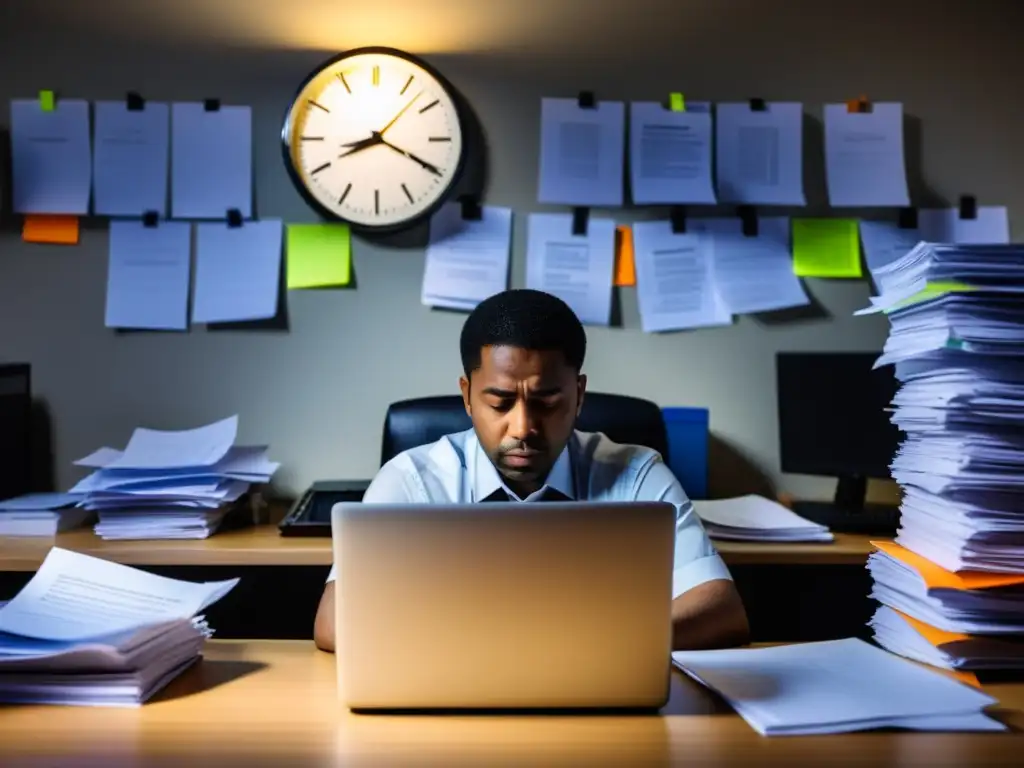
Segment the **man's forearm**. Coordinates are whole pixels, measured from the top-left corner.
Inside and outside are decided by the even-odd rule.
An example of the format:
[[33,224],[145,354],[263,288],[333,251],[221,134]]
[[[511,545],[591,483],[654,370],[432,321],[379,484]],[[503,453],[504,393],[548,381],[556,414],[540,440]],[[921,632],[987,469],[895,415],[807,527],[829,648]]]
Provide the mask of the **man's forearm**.
[[313,634],[315,645],[323,651],[334,652],[335,648],[335,583],[332,581],[327,583],[319,604],[315,619]]
[[699,585],[675,599],[672,604],[673,634],[672,650],[697,650],[740,646],[749,642],[749,626],[743,603],[733,583],[729,580],[719,579]]

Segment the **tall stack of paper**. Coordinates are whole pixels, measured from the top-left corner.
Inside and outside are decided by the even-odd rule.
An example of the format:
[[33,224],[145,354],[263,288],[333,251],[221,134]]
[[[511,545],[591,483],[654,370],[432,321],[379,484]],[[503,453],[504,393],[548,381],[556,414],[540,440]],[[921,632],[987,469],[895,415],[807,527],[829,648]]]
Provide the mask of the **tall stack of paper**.
[[871,622],[877,642],[894,652],[935,665],[960,669],[996,669],[1024,667],[1024,452],[1024,245],[919,244],[905,255],[875,271],[879,294],[864,313],[886,311],[891,329],[878,365],[893,364],[900,388],[893,402],[892,420],[906,435],[891,465],[892,475],[902,488],[901,518],[896,544],[881,544],[868,563],[875,582],[873,596],[883,604]]
[[95,510],[100,518],[94,532],[106,539],[203,539],[215,532],[254,484],[268,482],[280,464],[268,460],[267,446],[235,446],[239,417],[233,417],[196,429],[181,431],[160,431],[142,428],[136,429],[124,451],[104,447],[75,463],[97,469],[72,488],[72,492],[84,494],[80,505],[88,510]]
[[830,542],[835,538],[827,527],[804,519],[779,503],[764,497],[753,494],[735,498],[692,501],[694,508],[710,538],[740,541],[789,542]]
[[898,658],[855,638],[752,649],[673,652],[673,663],[698,682],[716,691],[761,735],[815,735],[889,728],[929,731],[1004,731],[1006,726],[984,714],[984,709],[998,702],[992,697],[938,673]]
[[0,608],[0,701],[16,703],[138,706],[201,658],[203,643],[211,633],[198,613],[225,596],[239,581],[193,583],[156,576],[132,568],[54,547],[31,580],[13,599]]

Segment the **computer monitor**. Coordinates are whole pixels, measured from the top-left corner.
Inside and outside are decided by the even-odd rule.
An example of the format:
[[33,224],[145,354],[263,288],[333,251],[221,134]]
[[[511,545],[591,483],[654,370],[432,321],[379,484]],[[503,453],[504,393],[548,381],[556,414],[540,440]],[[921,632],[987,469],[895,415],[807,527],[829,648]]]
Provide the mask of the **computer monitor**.
[[868,478],[890,478],[890,466],[900,440],[900,431],[891,423],[889,409],[898,386],[892,365],[873,369],[880,352],[779,352],[776,359],[778,411],[781,466],[782,472],[837,477],[837,486],[833,502],[796,502],[793,511],[837,531],[889,534],[896,530],[897,509],[888,505],[866,505],[866,491]]
[[31,425],[32,409],[30,365],[25,363],[0,363],[0,500],[22,495],[31,491]]

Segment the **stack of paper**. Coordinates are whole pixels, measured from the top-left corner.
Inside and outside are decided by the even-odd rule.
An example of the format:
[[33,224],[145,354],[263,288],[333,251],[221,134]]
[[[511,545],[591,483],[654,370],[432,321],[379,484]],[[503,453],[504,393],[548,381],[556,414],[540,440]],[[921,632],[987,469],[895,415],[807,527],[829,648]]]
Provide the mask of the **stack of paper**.
[[835,539],[827,527],[804,519],[777,502],[758,495],[748,495],[740,497],[718,500],[703,500],[691,502],[709,537],[726,540],[778,542],[829,542]]
[[1004,731],[1006,726],[984,714],[984,708],[997,703],[995,699],[942,674],[893,656],[860,640],[851,639],[751,649],[673,652],[673,663],[700,683],[716,691],[761,735],[815,735],[889,728],[929,731]]
[[33,493],[0,501],[0,536],[49,536],[81,526],[91,517],[92,513],[75,505],[83,498],[80,494],[49,493]]
[[882,604],[870,622],[878,643],[895,653],[943,668],[971,670],[1024,668],[1024,589],[1024,575],[996,574],[976,572],[953,573],[893,542],[875,542],[878,551],[869,556],[868,567],[874,582],[871,596]]
[[174,432],[137,428],[124,451],[105,447],[74,463],[98,469],[74,486],[71,492],[84,494],[80,506],[97,512],[100,517],[94,532],[106,539],[191,539],[206,538],[217,530],[231,510],[239,505],[254,483],[267,483],[280,464],[268,460],[266,446],[235,446],[239,417],[232,417],[197,429]]
[[[1020,667],[1023,656],[1013,640],[1024,640],[1024,322],[1024,245],[962,245],[921,243],[900,258],[875,270],[879,293],[867,311],[886,311],[892,328],[878,365],[893,364],[900,388],[893,402],[892,420],[906,435],[891,464],[892,476],[904,489],[897,546],[883,545],[868,563],[875,580],[874,596],[889,610],[880,610],[872,621],[878,642],[897,653],[949,667],[970,669]],[[987,639],[999,635],[999,644]]]
[[204,641],[211,633],[199,613],[231,591],[239,580],[190,584],[54,547],[31,580],[13,599],[0,608],[0,701],[16,703],[139,706],[199,659]]

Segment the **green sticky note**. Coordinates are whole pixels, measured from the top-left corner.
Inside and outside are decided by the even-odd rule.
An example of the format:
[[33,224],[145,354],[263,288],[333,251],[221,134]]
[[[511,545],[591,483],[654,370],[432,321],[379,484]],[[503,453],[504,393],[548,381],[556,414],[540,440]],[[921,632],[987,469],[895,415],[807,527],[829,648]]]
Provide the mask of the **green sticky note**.
[[841,219],[821,218],[815,219],[799,218],[792,221],[792,237],[794,272],[798,277],[844,278],[858,278],[862,276],[858,222],[854,219]]
[[948,294],[970,292],[978,290],[975,286],[956,281],[939,281],[927,283],[921,291],[897,303],[883,312],[887,314],[900,309],[942,297]]
[[287,289],[317,288],[348,285],[351,277],[351,239],[349,226],[342,224],[293,224],[287,226],[286,243]]
[[55,108],[55,95],[53,90],[43,90],[39,92],[40,109],[45,112],[52,112]]
[[685,101],[682,93],[670,93],[669,98],[669,106],[671,111],[678,112],[685,111]]

